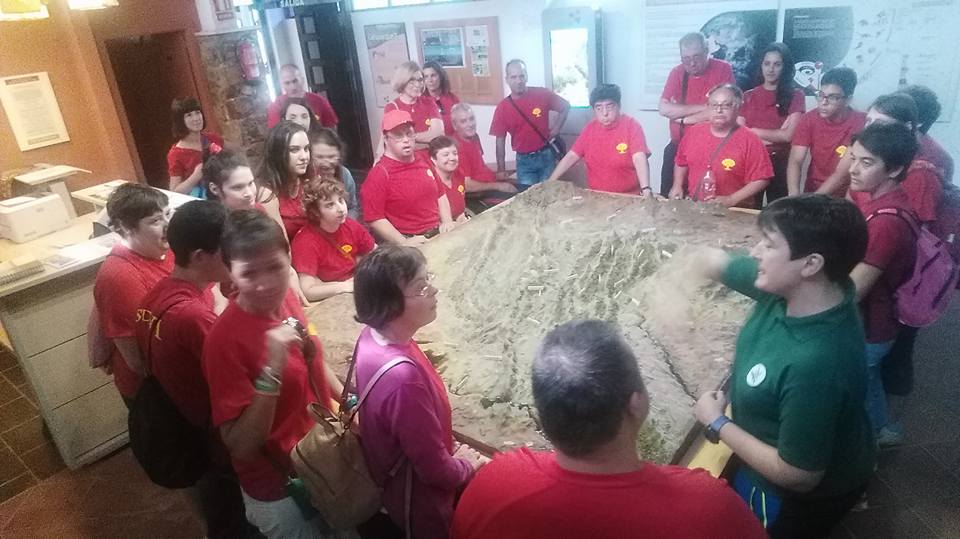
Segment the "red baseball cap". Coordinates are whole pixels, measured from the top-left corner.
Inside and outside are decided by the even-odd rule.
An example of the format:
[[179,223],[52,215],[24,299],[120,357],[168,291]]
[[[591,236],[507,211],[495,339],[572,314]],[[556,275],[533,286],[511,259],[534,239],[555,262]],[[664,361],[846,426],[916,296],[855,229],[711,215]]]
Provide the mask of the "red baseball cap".
[[405,124],[414,124],[413,120],[411,116],[408,112],[402,110],[394,109],[385,113],[382,119],[381,126],[381,131],[386,132]]

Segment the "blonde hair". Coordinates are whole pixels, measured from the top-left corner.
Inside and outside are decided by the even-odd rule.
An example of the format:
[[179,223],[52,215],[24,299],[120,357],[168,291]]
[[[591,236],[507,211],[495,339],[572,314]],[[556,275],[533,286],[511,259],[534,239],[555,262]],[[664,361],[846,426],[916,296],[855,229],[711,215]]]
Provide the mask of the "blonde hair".
[[421,67],[415,62],[411,61],[407,61],[396,67],[391,80],[391,85],[394,91],[399,94],[402,93],[406,86],[413,77],[415,73],[422,71]]

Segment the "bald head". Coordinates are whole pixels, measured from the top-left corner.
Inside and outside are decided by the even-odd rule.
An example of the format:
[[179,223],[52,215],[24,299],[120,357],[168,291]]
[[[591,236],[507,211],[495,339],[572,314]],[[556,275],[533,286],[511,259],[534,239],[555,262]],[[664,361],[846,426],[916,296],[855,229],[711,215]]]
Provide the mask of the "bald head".
[[285,64],[279,69],[281,88],[284,94],[290,97],[303,97],[306,91],[304,79],[299,67],[293,64]]

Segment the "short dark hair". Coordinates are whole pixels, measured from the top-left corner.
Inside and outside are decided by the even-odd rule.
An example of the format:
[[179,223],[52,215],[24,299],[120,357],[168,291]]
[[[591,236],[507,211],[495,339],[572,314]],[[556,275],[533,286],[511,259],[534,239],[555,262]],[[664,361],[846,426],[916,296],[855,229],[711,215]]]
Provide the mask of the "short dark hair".
[[874,109],[878,112],[890,117],[895,120],[909,125],[912,130],[916,130],[919,123],[919,115],[917,106],[915,100],[908,94],[904,92],[897,92],[880,96],[871,104],[870,109]]
[[111,193],[106,204],[106,208],[111,227],[117,228],[119,225],[131,230],[136,228],[140,220],[163,210],[168,206],[168,197],[163,192],[143,184],[131,183],[124,183]]
[[[259,168],[256,174],[257,179],[261,186],[269,189],[274,197],[278,196],[283,192],[290,180],[290,175],[288,171],[289,155],[288,148],[293,135],[299,132],[308,132],[300,125],[288,120],[282,120],[269,130],[264,145],[264,154]],[[316,174],[312,162],[308,164],[307,172],[301,179],[309,180],[315,178]]]
[[195,111],[203,112],[199,101],[193,97],[187,97],[185,98],[177,98],[172,101],[171,108],[171,115],[173,134],[174,138],[178,141],[188,135],[190,131],[185,125],[184,116],[188,113]]
[[909,95],[915,100],[918,110],[919,131],[925,135],[932,125],[936,122],[940,115],[942,108],[936,93],[926,86],[918,85],[910,85],[899,90]]
[[902,167],[901,173],[895,178],[898,182],[905,180],[907,171],[919,148],[919,143],[915,134],[910,128],[903,124],[897,123],[874,123],[853,137],[851,144],[858,142],[868,151],[882,160],[887,171]]
[[417,273],[426,263],[426,258],[416,247],[392,245],[387,244],[379,247],[363,258],[354,271],[354,298],[357,321],[377,329],[382,329],[390,322],[402,315],[405,308],[405,298],[402,289],[415,278]]
[[826,85],[837,85],[843,90],[846,97],[850,97],[854,94],[858,81],[856,72],[852,68],[846,67],[834,67],[827,71],[823,76],[820,83],[821,88]]
[[830,281],[838,283],[845,282],[853,268],[864,258],[867,246],[867,229],[865,220],[861,212],[852,202],[827,195],[810,193],[778,199],[764,208],[759,215],[758,222],[760,229],[768,231],[776,231],[783,235],[789,247],[792,260],[816,253],[824,258],[824,273]]
[[451,146],[456,147],[457,145],[455,139],[442,135],[432,139],[428,145],[429,154],[431,158],[435,158],[438,152],[443,149]]
[[608,100],[614,102],[619,106],[621,103],[621,89],[615,84],[603,83],[596,86],[591,92],[589,98],[590,107],[594,107],[597,102]]
[[280,113],[280,119],[285,121],[288,110],[291,105],[298,105],[305,108],[309,114],[310,122],[308,130],[308,134],[320,128],[321,124],[319,123],[317,115],[305,99],[300,97],[285,97]]
[[232,260],[255,256],[269,250],[279,250],[289,254],[289,243],[281,226],[271,218],[258,210],[248,209],[232,210],[227,216],[225,223],[220,245],[221,255],[225,264],[229,267]]
[[424,64],[422,69],[424,70],[429,68],[435,70],[438,74],[440,81],[440,94],[442,95],[451,93],[451,89],[448,74],[442,65],[436,61],[432,60],[425,63]]
[[175,256],[176,265],[182,267],[189,267],[191,254],[198,250],[213,254],[219,250],[227,211],[223,205],[211,200],[194,200],[179,206],[170,221],[167,230],[167,237],[169,245]]
[[210,185],[214,185],[221,189],[223,184],[237,168],[250,166],[243,154],[229,149],[224,149],[219,152],[212,155],[203,162],[201,183],[206,189],[209,199],[218,199],[217,195],[210,189]]
[[616,437],[621,426],[625,411],[633,393],[645,391],[635,355],[614,325],[600,320],[577,320],[560,325],[546,335],[537,350],[532,366],[532,391],[541,426],[546,436],[557,449],[570,456],[577,457],[589,454]]

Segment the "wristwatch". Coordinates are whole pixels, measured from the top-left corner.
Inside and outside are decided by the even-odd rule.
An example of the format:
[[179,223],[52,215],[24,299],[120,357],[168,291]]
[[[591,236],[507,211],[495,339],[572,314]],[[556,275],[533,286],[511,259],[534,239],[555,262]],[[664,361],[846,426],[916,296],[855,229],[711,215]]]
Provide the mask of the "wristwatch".
[[720,439],[719,436],[721,427],[733,421],[725,415],[721,415],[707,426],[704,432],[705,438],[710,442],[715,444],[719,443]]

